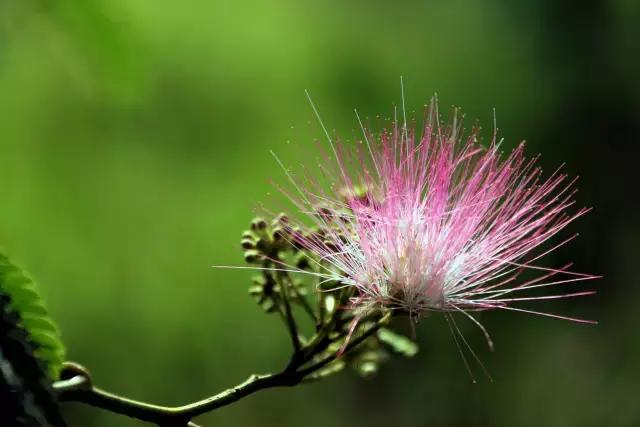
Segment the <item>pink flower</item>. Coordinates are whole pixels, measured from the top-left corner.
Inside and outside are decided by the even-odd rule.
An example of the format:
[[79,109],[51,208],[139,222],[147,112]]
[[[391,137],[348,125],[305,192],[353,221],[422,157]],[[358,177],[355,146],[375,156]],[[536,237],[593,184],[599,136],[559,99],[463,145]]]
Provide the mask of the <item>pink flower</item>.
[[[363,312],[379,307],[407,312],[415,319],[428,312],[461,312],[482,327],[468,312],[495,309],[513,310],[582,322],[589,321],[512,306],[516,302],[588,295],[594,292],[566,292],[563,286],[597,277],[569,271],[570,264],[554,269],[537,264],[541,258],[575,237],[570,237],[553,246],[541,249],[545,243],[589,209],[572,211],[575,179],[570,180],[558,170],[545,179],[535,159],[526,160],[522,143],[505,158],[495,135],[487,148],[479,144],[474,131],[465,137],[455,114],[449,127],[440,126],[436,102],[432,102],[422,133],[398,124],[376,136],[363,129],[365,140],[354,144],[334,142],[327,133],[332,153],[324,154],[317,174],[298,177],[286,172],[298,192],[293,193],[283,190],[321,232],[295,237],[298,243],[315,255],[316,274],[324,281],[355,288],[352,307]],[[519,274],[527,269],[538,274],[534,278],[518,282]],[[525,293],[542,288],[558,291],[545,295]]]

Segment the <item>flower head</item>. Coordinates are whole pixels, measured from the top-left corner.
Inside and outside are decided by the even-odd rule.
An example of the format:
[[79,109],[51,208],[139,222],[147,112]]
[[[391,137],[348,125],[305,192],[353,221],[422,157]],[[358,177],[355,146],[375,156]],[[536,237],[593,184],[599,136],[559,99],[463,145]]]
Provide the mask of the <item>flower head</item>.
[[[558,170],[545,179],[535,159],[525,159],[523,143],[505,157],[495,136],[486,148],[480,144],[475,130],[465,136],[455,113],[449,126],[440,126],[436,102],[431,103],[422,132],[394,122],[392,128],[376,135],[363,129],[363,141],[352,144],[335,142],[328,136],[332,152],[323,155],[318,174],[297,177],[286,171],[298,193],[284,192],[315,225],[316,232],[295,235],[296,243],[315,255],[317,274],[324,281],[354,288],[351,307],[365,311],[378,307],[406,312],[415,318],[429,312],[466,312],[493,309],[515,310],[578,321],[582,320],[513,307],[513,302],[587,295],[593,292],[555,292],[548,295],[517,294],[536,288],[555,288],[564,284],[591,279],[595,276],[568,271],[569,266],[550,268],[539,265],[538,260],[573,237],[545,250],[535,250],[589,210],[581,209],[571,213],[575,183]],[[518,282],[518,275],[525,270],[536,271],[538,277]]]

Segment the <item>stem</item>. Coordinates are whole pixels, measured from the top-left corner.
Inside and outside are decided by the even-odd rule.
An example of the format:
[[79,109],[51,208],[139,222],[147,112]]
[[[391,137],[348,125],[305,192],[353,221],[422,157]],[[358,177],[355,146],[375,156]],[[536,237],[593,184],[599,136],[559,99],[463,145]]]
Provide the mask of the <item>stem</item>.
[[[289,387],[299,384],[309,375],[341,356],[341,354],[335,353],[305,368],[299,369],[306,361],[294,355],[294,359],[299,361],[277,374],[253,375],[243,382],[233,387],[215,395],[202,400],[181,406],[171,407],[155,405],[126,398],[103,390],[97,387],[93,386],[86,370],[76,365],[69,369],[73,377],[53,383],[53,388],[57,392],[59,401],[76,401],[113,412],[166,427],[184,427],[188,426],[192,418],[233,403],[260,390],[277,387]],[[389,321],[392,313],[388,313],[361,335],[349,342],[343,353],[350,351],[369,337]]]
[[359,336],[353,339],[347,344],[342,352],[334,353],[314,364],[300,371],[299,371],[304,377],[314,372],[340,357],[342,354],[346,353],[360,344],[375,333],[383,326],[387,324],[391,317],[392,313],[390,312],[384,316],[369,329]]
[[314,323],[317,329],[320,322],[313,309],[310,304],[305,295],[301,294],[293,283],[291,287],[296,297],[300,301],[304,310],[309,316]]
[[192,418],[232,403],[259,390],[276,387],[294,386],[304,378],[297,372],[285,372],[276,374],[253,375],[243,382],[218,394],[202,400],[181,406],[172,407],[155,405],[144,402],[126,398],[106,391],[91,385],[88,377],[77,375],[68,380],[56,382],[53,388],[58,392],[60,401],[72,401],[79,402],[144,421],[154,423],[160,426],[186,426]]
[[74,401],[83,403],[137,419],[154,423],[158,425],[179,425],[186,426],[190,419],[185,417],[179,418],[174,408],[154,405],[143,402],[130,399],[107,392],[97,387],[92,386],[88,377],[80,375],[77,375],[68,380],[54,383],[54,388],[58,393],[60,401]]
[[294,356],[299,353],[301,345],[296,322],[294,318],[290,302],[289,289],[289,283],[286,282],[281,272],[279,272],[278,275],[280,282],[280,287],[281,291],[282,299],[284,303],[285,317],[285,321],[291,338],[294,351]]

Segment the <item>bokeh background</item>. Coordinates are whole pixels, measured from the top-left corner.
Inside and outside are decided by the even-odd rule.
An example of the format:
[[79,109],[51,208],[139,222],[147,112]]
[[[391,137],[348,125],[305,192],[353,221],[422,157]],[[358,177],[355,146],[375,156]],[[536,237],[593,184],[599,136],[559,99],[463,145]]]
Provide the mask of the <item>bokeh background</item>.
[[[404,76],[408,109],[417,111],[437,91],[443,108],[462,105],[470,123],[478,118],[490,134],[493,107],[507,148],[526,138],[530,155],[540,152],[547,171],[566,161],[569,174],[580,175],[578,202],[595,210],[571,227],[582,236],[547,260],[550,265],[573,259],[577,270],[605,275],[595,285],[599,295],[585,299],[536,304],[536,308],[600,320],[595,327],[501,311],[482,317],[496,344],[496,353],[486,352],[480,332],[467,325],[465,331],[494,377],[472,385],[443,320],[435,316],[421,323],[418,333],[422,351],[414,359],[392,361],[371,381],[347,372],[320,383],[289,389],[264,391],[197,420],[205,426],[625,426],[640,425],[638,285],[638,136],[640,132],[640,4],[634,0],[563,2],[556,1],[454,0],[317,2],[290,0],[271,1],[1,0],[0,5],[0,245],[37,278],[52,313],[62,327],[70,358],[89,366],[98,385],[127,396],[163,404],[178,404],[202,398],[243,380],[249,373],[274,371],[284,365],[290,345],[278,318],[265,316],[247,295],[250,273],[211,269],[212,264],[242,264],[239,237],[253,216],[256,205],[276,198],[267,180],[283,176],[268,151],[273,148],[288,164],[298,164],[313,139],[323,136],[302,91],[309,88],[328,126],[349,140],[359,131],[352,108],[367,116],[388,115],[400,101],[399,76]],[[66,404],[66,413],[71,426],[142,426],[139,422],[77,404]]]

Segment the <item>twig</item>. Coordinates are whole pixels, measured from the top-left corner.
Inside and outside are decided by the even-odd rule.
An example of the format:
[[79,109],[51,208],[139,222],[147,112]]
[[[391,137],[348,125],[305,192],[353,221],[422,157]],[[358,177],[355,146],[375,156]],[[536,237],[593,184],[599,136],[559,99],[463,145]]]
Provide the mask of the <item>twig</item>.
[[280,286],[282,298],[284,305],[285,317],[285,321],[291,338],[294,351],[294,356],[299,353],[301,345],[296,322],[293,316],[290,300],[288,285],[284,279],[283,274],[287,274],[279,272],[278,276],[280,279]]
[[[301,365],[306,362],[301,358],[297,358],[296,364],[288,367],[280,373],[260,375],[252,375],[248,379],[232,388],[202,400],[182,406],[170,407],[155,405],[126,398],[103,390],[92,385],[88,372],[80,366],[75,364],[69,364],[64,373],[67,378],[57,382],[53,386],[60,401],[76,401],[113,412],[166,427],[187,427],[193,418],[237,401],[260,390],[277,387],[291,387],[301,382],[309,375],[341,356],[335,353],[305,368]],[[351,341],[345,348],[345,353],[356,347],[389,321],[392,313],[388,313],[366,331]],[[316,351],[324,351],[320,350],[316,345]]]
[[340,355],[348,352],[360,344],[379,330],[383,326],[387,324],[393,314],[390,311],[371,327],[359,336],[353,339],[347,344],[342,352],[332,354],[312,365],[304,369],[299,371],[303,376],[303,377],[308,375],[323,367],[329,363],[337,359]]
[[301,294],[298,290],[293,284],[290,279],[288,279],[292,286],[291,287],[296,297],[301,303],[304,310],[309,316],[316,326],[317,328],[319,324],[318,317],[311,306],[305,295]]

